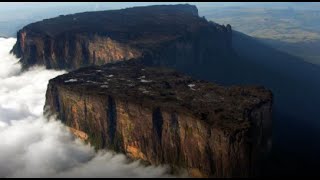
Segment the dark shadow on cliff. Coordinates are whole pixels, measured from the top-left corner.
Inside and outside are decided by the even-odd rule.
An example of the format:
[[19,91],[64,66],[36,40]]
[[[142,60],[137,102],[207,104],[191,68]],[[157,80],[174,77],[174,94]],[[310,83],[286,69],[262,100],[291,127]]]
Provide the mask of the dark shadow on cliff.
[[[271,48],[244,34],[234,31],[231,38],[231,26],[221,26],[214,23],[209,23],[204,19],[198,17],[196,8],[192,7],[186,20],[186,14],[177,19],[177,13],[160,19],[154,8],[145,12],[155,16],[147,16],[143,14],[139,16],[127,16],[130,20],[121,17],[125,13],[117,13],[116,11],[91,13],[84,13],[59,17],[52,20],[45,20],[39,23],[34,23],[25,28],[30,33],[45,32],[54,38],[64,40],[59,42],[75,41],[74,38],[64,38],[59,34],[68,30],[64,37],[73,37],[69,34],[83,33],[89,37],[96,33],[102,36],[107,35],[120,42],[127,43],[127,39],[137,43],[137,38],[146,36],[145,40],[151,40],[155,45],[150,46],[143,43],[136,47],[143,50],[145,63],[152,65],[169,66],[186,73],[196,78],[207,80],[224,85],[238,85],[259,84],[271,89],[274,94],[273,143],[273,149],[271,169],[267,175],[274,174],[292,175],[297,174],[305,174],[304,170],[308,170],[308,174],[317,174],[315,166],[310,162],[319,160],[316,155],[320,148],[317,144],[319,137],[318,109],[320,105],[320,84],[318,79],[320,75],[320,67],[305,62],[298,58]],[[65,53],[61,53],[63,46],[58,43],[56,48],[57,54],[61,56],[48,64],[47,68],[51,67],[53,62],[57,61],[57,68],[67,69],[73,66],[67,63],[61,63],[65,58]],[[81,56],[74,58],[76,68],[89,63],[82,60],[87,58],[89,52],[80,50],[76,53],[71,45],[70,51]],[[19,34],[18,41],[13,49],[14,55],[21,56]],[[30,46],[30,58],[25,57],[25,61],[31,64],[35,63],[33,55],[34,48]],[[141,12],[141,8],[136,9],[132,8],[123,12],[135,14]],[[159,34],[173,38],[165,41],[159,40]],[[195,31],[191,25],[190,30],[185,31],[186,24],[190,25],[194,21]],[[79,25],[76,30],[72,30],[71,23]],[[123,33],[117,33],[120,26]],[[63,23],[69,26],[56,26]],[[103,26],[105,22],[111,26]],[[160,26],[159,22],[166,24]],[[142,35],[141,31],[148,35]],[[78,24],[79,18],[82,23]],[[108,20],[104,19],[105,15]]]
[[320,85],[319,81],[320,73],[320,68],[315,65],[307,63],[298,58],[276,50],[244,34],[233,31],[233,47],[237,55],[233,55],[228,58],[214,60],[201,65],[197,65],[190,67],[176,67],[180,70],[199,78],[225,85],[252,84],[259,84],[269,88],[274,93],[273,122],[273,149],[271,163],[268,167],[267,171],[264,175],[268,176],[273,175],[318,175],[315,163],[320,160],[318,154],[320,147],[317,143],[320,137],[319,132],[319,117],[318,112],[320,105],[320,97],[318,94],[320,91]]
[[[175,59],[159,60],[153,60],[153,65],[169,66],[193,76],[193,77],[210,81],[223,85],[244,85],[259,84],[271,89],[274,95],[273,118],[273,150],[271,156],[271,161],[263,176],[284,175],[318,175],[315,163],[320,160],[317,155],[320,149],[320,146],[316,144],[320,137],[318,130],[319,125],[318,120],[318,109],[320,106],[320,84],[318,79],[320,76],[320,67],[306,62],[299,58],[277,50],[270,47],[249,36],[233,30],[233,46],[234,52],[220,53],[211,53],[215,55],[210,57],[204,57],[200,62],[198,58],[191,65],[185,62],[169,61]],[[146,57],[146,59],[155,59],[152,57]]]

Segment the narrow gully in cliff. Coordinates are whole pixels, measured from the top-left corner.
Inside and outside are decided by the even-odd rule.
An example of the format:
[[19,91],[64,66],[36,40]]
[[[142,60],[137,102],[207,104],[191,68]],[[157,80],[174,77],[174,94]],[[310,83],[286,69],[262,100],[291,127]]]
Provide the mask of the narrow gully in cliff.
[[107,113],[108,115],[108,119],[106,120],[110,121],[106,124],[108,124],[108,131],[107,131],[109,136],[109,140],[108,144],[114,144],[115,135],[116,131],[117,115],[115,100],[110,96],[108,96],[108,109]]

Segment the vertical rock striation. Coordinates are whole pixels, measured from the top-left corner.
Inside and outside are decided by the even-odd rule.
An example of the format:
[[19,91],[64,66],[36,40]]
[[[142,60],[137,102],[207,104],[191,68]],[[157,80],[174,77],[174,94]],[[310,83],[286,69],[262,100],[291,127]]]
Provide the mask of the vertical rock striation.
[[145,57],[145,63],[152,64],[165,64],[183,68],[186,66],[201,64],[212,61],[229,58],[233,56],[231,37],[231,26],[223,26],[209,22],[205,19],[198,16],[198,11],[196,7],[191,5],[159,5],[157,6],[138,7],[116,10],[80,13],[48,19],[30,24],[18,31],[17,36],[17,41],[12,50],[12,51],[20,60],[24,68],[27,68],[34,65],[44,65],[49,69],[65,69],[70,70],[91,65],[98,65],[131,59],[137,59],[141,57]]
[[203,81],[194,80],[189,77],[168,69],[147,67],[136,61],[128,61],[96,67],[83,68],[55,78],[49,81],[46,97],[46,110],[51,113],[57,114],[59,119],[72,129],[75,134],[87,140],[98,149],[105,148],[111,148],[118,152],[122,152],[135,159],[141,159],[153,164],[168,164],[173,167],[186,168],[191,176],[196,177],[247,177],[259,175],[262,164],[270,149],[271,143],[271,117],[272,95],[270,91],[262,87],[223,87]]

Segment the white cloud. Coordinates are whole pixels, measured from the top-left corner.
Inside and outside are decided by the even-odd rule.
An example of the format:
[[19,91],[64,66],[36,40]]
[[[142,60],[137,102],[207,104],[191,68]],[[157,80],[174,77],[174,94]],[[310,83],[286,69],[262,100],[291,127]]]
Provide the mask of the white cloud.
[[166,166],[143,166],[139,161],[129,162],[127,158],[121,154],[113,154],[108,151],[100,151],[96,153],[93,148],[74,138],[63,124],[52,117],[49,121],[42,116],[45,96],[48,80],[66,72],[62,71],[47,70],[42,67],[36,67],[24,73],[20,73],[20,66],[14,56],[9,54],[9,52],[15,42],[15,38],[7,39],[0,38],[0,140],[0,177],[169,177]]

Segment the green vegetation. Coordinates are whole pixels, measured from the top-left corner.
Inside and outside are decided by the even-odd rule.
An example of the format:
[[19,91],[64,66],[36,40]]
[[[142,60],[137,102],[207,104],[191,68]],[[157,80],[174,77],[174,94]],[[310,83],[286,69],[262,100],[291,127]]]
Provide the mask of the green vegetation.
[[90,133],[90,132],[89,130],[88,140],[86,141],[90,142],[90,144],[94,147],[96,151],[103,148],[103,138],[101,134],[97,133]]
[[123,146],[124,146],[123,138],[121,134],[118,132],[116,132],[114,139],[114,143],[112,144],[110,144],[108,148],[109,148],[115,151],[116,152],[124,152]]
[[193,132],[191,127],[187,126],[186,127],[185,131],[187,136],[189,137],[193,135]]
[[101,65],[105,64],[105,61],[103,59],[99,58],[98,59],[97,65]]

